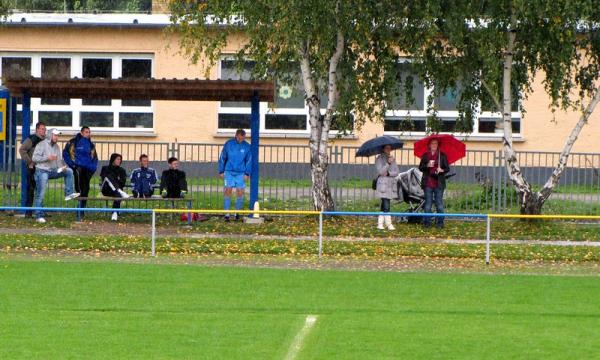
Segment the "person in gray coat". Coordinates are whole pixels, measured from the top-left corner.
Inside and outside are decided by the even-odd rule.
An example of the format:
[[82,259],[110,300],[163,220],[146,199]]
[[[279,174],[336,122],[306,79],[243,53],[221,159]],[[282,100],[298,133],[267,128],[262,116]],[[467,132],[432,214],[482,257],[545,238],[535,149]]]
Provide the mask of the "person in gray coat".
[[[391,145],[387,145],[382,148],[383,152],[376,159],[375,163],[377,172],[377,177],[376,196],[381,199],[381,212],[388,213],[390,212],[391,199],[397,198],[396,176],[399,174],[399,169],[394,157],[391,153],[392,149]],[[377,229],[383,230],[386,226],[388,230],[395,230],[390,215],[380,215],[378,219]]]
[[[35,176],[36,189],[34,199],[34,204],[37,209],[43,207],[43,201],[48,181],[51,179],[64,178],[64,183],[65,201],[72,200],[80,195],[73,191],[74,186],[73,181],[73,171],[67,166],[62,157],[62,151],[57,143],[58,137],[61,133],[56,129],[49,129],[45,139],[36,146],[32,156],[32,160],[36,167]],[[45,223],[44,214],[41,210],[36,210],[35,215],[37,223]]]

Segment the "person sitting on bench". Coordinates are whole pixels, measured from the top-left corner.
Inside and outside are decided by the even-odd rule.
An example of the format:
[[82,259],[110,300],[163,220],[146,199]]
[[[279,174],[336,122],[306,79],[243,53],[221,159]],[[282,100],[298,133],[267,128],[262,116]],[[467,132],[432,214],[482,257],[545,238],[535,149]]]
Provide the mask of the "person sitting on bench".
[[163,172],[161,177],[160,192],[163,197],[170,198],[183,198],[187,192],[187,185],[186,176],[185,172],[178,169],[179,163],[178,159],[174,157],[168,158],[168,163],[169,169],[164,171]]
[[[125,169],[121,167],[122,157],[119,153],[113,153],[110,157],[109,165],[103,166],[100,175],[102,180],[101,187],[101,191],[104,196],[122,198],[130,198],[129,194],[125,193],[123,189],[126,183],[127,177]],[[116,210],[120,208],[121,201],[114,201],[112,208]],[[118,213],[113,211],[111,218],[112,221],[118,221]]]
[[73,191],[74,184],[73,179],[73,171],[67,166],[62,157],[62,152],[57,143],[58,137],[61,133],[58,129],[52,128],[47,131],[46,138],[36,146],[32,156],[32,160],[36,168],[35,177],[36,189],[34,199],[34,206],[39,209],[35,211],[36,222],[41,223],[45,223],[44,214],[39,208],[43,207],[43,202],[49,179],[64,178],[64,187],[65,201],[71,200],[81,195]]
[[157,175],[155,170],[148,167],[149,159],[147,155],[143,154],[139,157],[140,163],[140,167],[132,171],[131,178],[131,182],[133,186],[133,194],[135,198],[150,198],[153,194],[154,190],[154,186],[157,181]]

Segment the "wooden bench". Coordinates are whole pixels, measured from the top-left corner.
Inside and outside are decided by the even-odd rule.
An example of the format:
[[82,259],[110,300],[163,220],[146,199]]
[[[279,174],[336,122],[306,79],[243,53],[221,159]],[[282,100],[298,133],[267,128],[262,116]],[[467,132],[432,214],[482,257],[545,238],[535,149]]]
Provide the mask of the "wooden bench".
[[[173,209],[175,209],[175,203],[185,203],[186,207],[181,210],[191,210],[193,207],[193,198],[164,198],[160,197],[140,198],[129,197],[129,198],[112,197],[104,196],[99,196],[97,197],[79,197],[75,199],[78,200],[78,207],[83,209],[82,201],[104,201],[107,208],[108,208],[110,202],[118,201],[123,202],[133,201],[150,202],[170,202]],[[188,225],[192,225],[192,214],[188,212]],[[82,211],[77,211],[77,221],[81,221],[82,215]]]

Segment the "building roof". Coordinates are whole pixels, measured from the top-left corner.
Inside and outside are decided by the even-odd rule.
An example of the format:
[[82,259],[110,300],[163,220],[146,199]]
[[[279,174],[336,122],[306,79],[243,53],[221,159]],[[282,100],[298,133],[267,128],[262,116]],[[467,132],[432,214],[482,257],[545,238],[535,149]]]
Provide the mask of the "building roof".
[[55,98],[87,98],[102,99],[157,100],[208,101],[251,101],[255,92],[258,96],[260,101],[274,102],[274,83],[269,81],[214,80],[162,79],[108,79],[100,78],[80,79],[76,78],[64,79],[44,79],[43,78],[3,78],[3,85],[7,87],[11,96],[22,96],[26,91],[32,97]]
[[55,26],[64,27],[116,27],[155,28],[164,28],[171,24],[168,14],[149,14],[135,13],[101,14],[79,13],[14,13],[8,15],[5,20],[0,22],[0,24],[7,26],[26,27],[34,27],[38,26],[49,27]]

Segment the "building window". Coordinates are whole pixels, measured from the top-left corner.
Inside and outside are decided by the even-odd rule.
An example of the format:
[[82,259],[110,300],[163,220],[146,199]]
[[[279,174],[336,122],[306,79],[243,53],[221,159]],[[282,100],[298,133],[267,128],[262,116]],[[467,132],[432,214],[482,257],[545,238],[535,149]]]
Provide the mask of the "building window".
[[112,128],[114,124],[114,119],[112,113],[102,112],[80,112],[80,125],[82,126],[95,127],[99,127]]
[[391,116],[385,118],[384,127],[384,132],[426,132],[426,118],[422,117],[395,117]]
[[[398,76],[396,93],[389,107],[393,109],[414,110],[418,110],[420,111],[425,110],[425,87],[423,83],[413,71],[409,62],[400,62],[398,65]],[[406,93],[406,89],[412,89],[411,98],[410,100]]]
[[153,113],[119,113],[119,126],[127,128],[144,128],[149,129],[153,128]]
[[[3,56],[1,63],[2,77],[20,78],[25,77],[31,76],[31,57],[21,57]],[[20,97],[17,101],[17,104],[21,104],[21,100]]]
[[[151,60],[129,59],[122,59],[122,72],[121,77],[131,79],[150,79],[152,72],[152,67]],[[122,106],[151,106],[151,100],[122,100]]]
[[[425,86],[407,60],[401,60],[399,64],[399,75],[397,93],[388,107],[385,118],[384,131],[393,135],[407,134],[423,135],[429,129],[427,125],[427,118],[432,115],[426,110],[426,99],[433,93],[433,89]],[[455,133],[456,121],[459,117],[458,106],[463,86],[458,82],[455,87],[448,89],[433,99],[437,117],[441,119],[439,131],[447,133]],[[479,112],[475,117],[472,135],[490,135],[502,132],[501,123],[502,113],[496,109],[489,97],[484,96],[479,106]],[[520,134],[521,124],[521,115],[519,111],[519,91],[513,91],[512,121],[513,133]],[[412,102],[407,99],[405,93],[407,88],[412,89]]]
[[52,127],[72,127],[72,112],[62,111],[40,111],[39,114],[38,121],[44,122],[47,126]]
[[[153,60],[151,55],[139,54],[68,54],[46,53],[0,53],[0,72],[2,76],[30,76],[48,79],[76,78],[152,78]],[[153,129],[153,118],[152,101],[144,99],[137,100],[84,99],[47,99],[31,98],[32,127],[39,121],[43,121],[52,126],[58,127],[64,130],[73,130],[78,129],[82,126],[89,126],[101,131],[117,131],[121,132],[138,131],[147,131]],[[22,125],[22,106],[19,101],[17,115],[18,125]]]
[[[304,88],[300,80],[294,84],[289,84],[278,78],[275,82],[275,102],[270,104],[260,103],[260,125],[261,131],[275,133],[288,133],[309,134],[308,109],[306,104]],[[240,128],[250,129],[250,115],[251,111],[249,102],[230,102],[222,101],[219,106],[218,125],[218,130],[230,130]],[[252,71],[255,65],[254,61],[246,61],[240,66],[234,59],[224,58],[220,60],[219,78],[223,80],[252,80]],[[327,102],[326,91],[321,91],[321,114],[325,113]]]
[[306,115],[294,115],[272,114],[266,114],[265,119],[265,130],[306,130]]
[[[46,79],[67,79],[71,77],[71,60],[68,58],[41,58],[41,78]],[[70,105],[70,99],[63,99],[47,98],[49,99],[41,98],[41,105]]]
[[[236,62],[233,60],[223,59],[221,62],[221,67],[220,72],[221,74],[220,79],[225,80],[251,80],[251,76],[252,70],[255,66],[255,62],[251,61],[246,61],[241,68],[238,68]],[[238,108],[249,108],[251,104],[248,102],[243,102],[225,101],[221,103],[221,107]]]
[[31,75],[31,58],[27,57],[14,57],[6,56],[2,58],[2,76],[5,77],[17,78],[22,77],[27,77]]
[[251,123],[250,114],[224,114],[220,113],[218,116],[218,129],[250,129]]
[[[503,119],[496,117],[492,118],[486,117],[480,117],[478,124],[478,132],[482,134],[486,134],[497,133],[503,134],[504,130],[503,126]],[[512,132],[514,133],[520,133],[520,118],[511,118]]]
[[[101,78],[108,79],[112,78],[112,59],[94,59],[83,59],[82,66],[82,76],[84,79],[91,78]],[[111,105],[111,99],[82,99],[82,105]]]

